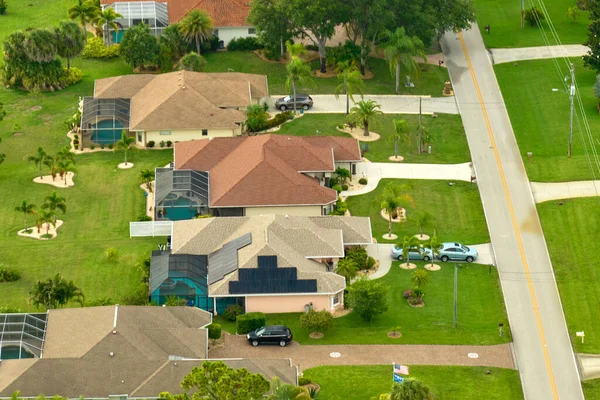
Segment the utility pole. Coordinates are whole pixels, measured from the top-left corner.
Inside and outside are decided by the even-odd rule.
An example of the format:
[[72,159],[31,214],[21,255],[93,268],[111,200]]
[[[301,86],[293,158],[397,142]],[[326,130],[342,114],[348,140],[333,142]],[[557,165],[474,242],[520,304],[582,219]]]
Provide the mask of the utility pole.
[[456,328],[457,326],[457,304],[458,284],[458,264],[455,264],[454,277],[454,312],[453,327]]
[[524,6],[524,0],[521,0],[521,28],[524,28],[524,15],[525,11]]
[[422,97],[419,97],[419,129],[418,148],[418,153],[421,154],[422,152],[422,117]]
[[571,157],[572,153],[572,148],[573,126],[574,104],[574,99],[576,91],[575,85],[574,66],[571,62],[570,69],[570,74],[571,82],[569,94],[570,98],[570,127],[568,145],[568,157]]

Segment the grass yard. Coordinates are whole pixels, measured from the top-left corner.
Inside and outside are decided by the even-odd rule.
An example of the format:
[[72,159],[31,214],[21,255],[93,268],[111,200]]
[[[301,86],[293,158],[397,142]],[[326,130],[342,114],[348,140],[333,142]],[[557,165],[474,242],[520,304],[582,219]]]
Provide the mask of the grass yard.
[[[284,87],[287,76],[285,64],[265,62],[253,52],[217,52],[203,54],[208,62],[206,72],[225,72],[230,71],[268,75],[269,90],[272,95],[282,95],[290,92]],[[418,79],[413,78],[416,88],[406,88],[401,84],[401,94],[425,94],[435,96],[440,96],[445,82],[449,80],[447,70],[433,65],[421,64],[421,72]],[[368,62],[368,67],[374,74],[373,78],[365,81],[365,93],[374,94],[395,94],[395,80],[390,73],[389,68],[384,59],[370,58]],[[333,94],[339,83],[336,77],[330,78],[314,78],[315,87],[298,88],[298,91],[304,91],[310,94]],[[312,63],[313,70],[318,68],[318,60]]]
[[[600,287],[597,283],[600,278],[600,261],[596,255],[600,249],[600,245],[597,239],[600,233],[600,217],[597,211],[600,204],[597,198],[567,199],[561,207],[556,201],[545,202],[538,205],[539,214],[552,261],[569,332],[571,337],[575,352],[588,353],[600,353],[600,321],[595,314],[600,306]],[[575,331],[585,331],[586,335],[584,345],[575,335]]]
[[[499,368],[486,367],[434,366],[415,365],[409,367],[410,376],[421,381],[431,389],[435,396],[435,400],[473,399],[502,400],[506,399],[517,400],[523,397],[518,371]],[[321,386],[319,400],[343,400],[356,398],[359,392],[361,399],[379,399],[379,394],[390,392],[392,385],[392,372],[391,365],[376,365],[372,366],[322,366],[308,369],[304,371],[304,377],[309,378]]]
[[[424,308],[414,308],[409,306],[403,295],[404,291],[412,286],[411,281],[412,271],[401,269],[398,262],[393,262],[390,272],[380,280],[390,287],[388,298],[389,310],[376,318],[370,323],[366,323],[355,313],[335,319],[332,329],[326,332],[324,338],[318,340],[310,339],[307,332],[300,327],[298,314],[268,314],[267,324],[283,324],[289,326],[294,334],[294,340],[304,344],[459,344],[486,345],[510,342],[511,338],[508,327],[504,337],[498,335],[498,323],[502,322],[508,326],[508,322],[496,269],[477,264],[465,264],[459,269],[458,326],[453,329],[453,301],[454,263],[443,264],[441,271],[429,272],[429,284],[425,287]],[[403,337],[396,339],[387,337],[387,333],[393,326],[400,326]],[[232,333],[235,329],[235,324],[227,323],[222,327]],[[421,269],[424,263],[417,263]],[[215,320],[221,323],[222,317]]]
[[[385,114],[377,125],[369,130],[380,134],[381,138],[374,142],[368,142],[369,150],[364,156],[373,162],[390,162],[389,157],[394,155],[394,143],[389,141],[394,129],[392,120],[400,118],[407,121],[412,133],[410,143],[399,143],[399,155],[403,156],[406,163],[461,163],[471,161],[470,154],[463,126],[461,117],[457,115],[439,114],[437,118],[425,115],[421,117],[424,128],[430,133],[432,150],[431,154],[417,154],[418,115]],[[308,113],[294,121],[283,125],[277,133],[304,136],[315,135],[318,129],[320,135],[350,136],[336,129],[336,125],[344,124],[345,114],[324,114]]]
[[584,395],[586,400],[600,400],[600,379],[592,379],[594,380],[583,381],[582,384]]
[[[530,180],[536,182],[586,180],[593,179],[584,150],[582,138],[576,118],[574,124],[572,158],[567,158],[567,150],[569,130],[569,96],[565,93],[552,91],[552,88],[562,88],[563,77],[558,74],[552,60],[523,61],[516,67],[512,63],[496,65],[495,70],[525,166]],[[600,131],[600,116],[598,112],[598,102],[593,95],[593,86],[595,82],[595,72],[583,67],[582,59],[573,58],[581,97],[592,132]],[[533,160],[529,161],[526,154],[533,151]],[[564,73],[566,69],[564,62],[558,61]]]
[[348,207],[353,216],[370,216],[373,235],[379,242],[390,242],[383,239],[382,235],[388,231],[388,221],[380,216],[380,207],[376,199],[388,183],[393,182],[400,184],[410,184],[414,187],[409,193],[415,201],[416,208],[407,210],[408,221],[393,224],[392,231],[401,239],[406,235],[413,235],[419,232],[410,214],[427,211],[433,215],[435,219],[431,226],[423,230],[430,235],[435,227],[439,241],[456,241],[466,244],[478,244],[490,242],[489,235],[478,189],[476,185],[467,182],[457,181],[454,186],[449,186],[447,181],[382,179],[379,183],[377,189],[364,195],[352,196],[347,199]]
[[[542,46],[546,45],[539,28],[530,26],[526,23],[525,27],[521,29],[521,3],[517,1],[479,0],[474,0],[478,24],[487,48]],[[544,3],[549,13],[550,18],[563,44],[582,44],[586,39],[587,27],[589,23],[588,12],[579,10],[580,14],[575,21],[565,17],[568,8],[577,4],[573,0],[545,0]],[[549,30],[549,26],[546,20],[542,26],[547,36],[552,41],[552,36]],[[489,24],[492,32],[488,35],[482,28]],[[529,3],[525,2],[526,9],[530,7]]]

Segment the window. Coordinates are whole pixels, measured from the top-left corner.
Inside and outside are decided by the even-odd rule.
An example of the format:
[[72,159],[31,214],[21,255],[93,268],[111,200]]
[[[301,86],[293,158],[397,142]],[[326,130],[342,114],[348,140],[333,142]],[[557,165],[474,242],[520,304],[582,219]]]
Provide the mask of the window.
[[137,137],[137,141],[140,142],[142,142],[142,133],[138,133]]
[[160,131],[160,135],[171,135],[171,131],[168,131],[164,130],[166,131]]
[[248,28],[248,34],[255,34],[255,28]]
[[202,136],[207,136],[208,134],[208,130],[206,129],[202,129]]
[[338,305],[340,302],[340,294],[338,293],[339,294],[335,294],[333,298],[332,304],[334,307]]
[[213,35],[217,37],[218,37],[219,33],[219,31],[220,30],[217,29],[213,30]]

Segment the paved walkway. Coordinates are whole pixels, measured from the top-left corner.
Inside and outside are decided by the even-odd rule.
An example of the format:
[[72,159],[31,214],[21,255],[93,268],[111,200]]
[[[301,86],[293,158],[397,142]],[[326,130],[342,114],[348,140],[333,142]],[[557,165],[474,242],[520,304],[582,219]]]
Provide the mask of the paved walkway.
[[581,370],[582,380],[596,379],[600,378],[600,354],[587,354],[580,353],[576,354],[577,360]]
[[442,45],[466,132],[494,250],[514,342],[517,363],[526,399],[561,399],[578,400],[583,398],[580,380],[546,244],[529,183],[497,80],[479,30],[475,23],[470,30],[457,34],[450,32],[442,38]]
[[411,179],[446,180],[457,180],[470,182],[472,171],[470,163],[454,164],[420,164],[396,163],[378,163],[362,162],[357,165],[357,176],[362,177],[364,176],[368,178],[368,184],[362,189],[354,191],[345,191],[340,194],[343,197],[361,195],[375,190],[380,180],[384,178]]
[[543,183],[531,182],[530,184],[536,204],[537,203],[553,200],[586,197],[594,197],[600,195],[600,181],[574,181],[576,182]]
[[[458,114],[458,110],[455,102],[454,97],[406,96],[408,95],[365,95],[363,100],[373,100],[381,105],[381,109],[383,113],[394,114],[419,114],[419,97],[422,97],[422,114],[428,114],[437,113]],[[311,95],[314,102],[313,107],[306,113],[345,113],[346,107],[346,98],[341,94],[337,100],[334,95]],[[274,95],[266,101],[272,108],[276,99],[285,95]],[[355,100],[359,102],[360,96],[355,96]],[[354,105],[351,100],[351,107]],[[440,96],[442,95],[440,89]]]
[[543,46],[519,48],[511,48],[489,49],[492,57],[492,64],[498,64],[519,61],[541,59],[547,59],[565,57],[580,57],[587,53],[590,49],[586,46],[580,45],[573,45],[551,46]]
[[[209,358],[244,358],[261,359],[290,358],[293,365],[297,365],[301,371],[308,368],[323,365],[371,365],[399,363],[413,365],[449,365],[472,366],[486,366],[515,369],[510,344],[487,346],[418,345],[300,345],[296,341],[283,348],[276,346],[264,346],[252,347],[247,341],[245,336],[235,336],[224,333],[224,347],[209,352]],[[331,353],[339,353],[339,357],[331,357]],[[473,353],[477,354],[477,359],[468,356]]]

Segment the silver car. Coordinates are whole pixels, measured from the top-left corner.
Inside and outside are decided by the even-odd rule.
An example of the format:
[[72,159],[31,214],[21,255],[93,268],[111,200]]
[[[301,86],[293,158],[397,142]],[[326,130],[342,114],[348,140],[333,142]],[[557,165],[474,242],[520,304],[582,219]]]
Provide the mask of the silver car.
[[[431,249],[421,246],[417,250],[417,248],[410,249],[408,255],[409,260],[417,260],[430,261],[432,257]],[[403,247],[396,245],[392,246],[391,254],[392,258],[402,261],[404,260],[403,253]]]
[[474,248],[470,248],[459,243],[453,242],[444,242],[439,250],[439,257],[441,261],[446,262],[450,260],[465,261],[469,263],[475,261],[478,257],[478,252]]

